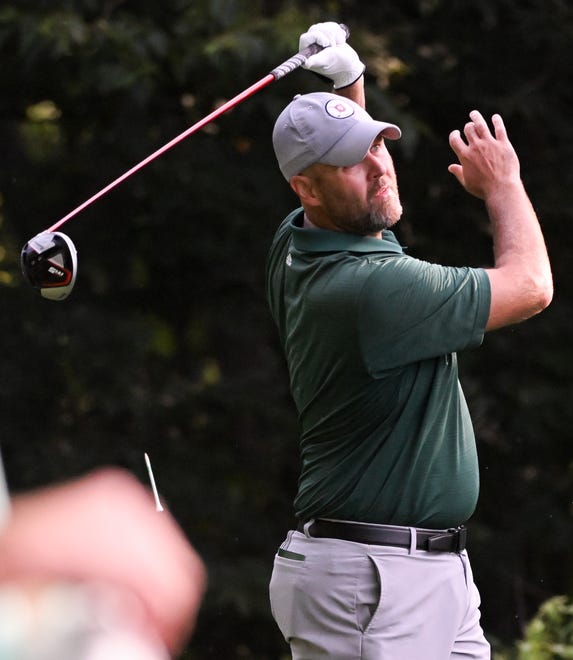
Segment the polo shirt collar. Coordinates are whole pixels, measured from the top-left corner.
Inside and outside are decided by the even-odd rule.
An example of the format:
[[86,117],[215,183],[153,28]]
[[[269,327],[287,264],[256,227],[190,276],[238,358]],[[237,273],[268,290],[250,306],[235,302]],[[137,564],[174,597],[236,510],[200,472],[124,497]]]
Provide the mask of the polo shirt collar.
[[302,228],[303,210],[298,210],[290,215],[290,229],[295,249],[306,252],[336,252],[343,251],[365,253],[379,252],[395,254],[403,254],[403,250],[395,238],[393,232],[384,230],[382,239],[314,228]]

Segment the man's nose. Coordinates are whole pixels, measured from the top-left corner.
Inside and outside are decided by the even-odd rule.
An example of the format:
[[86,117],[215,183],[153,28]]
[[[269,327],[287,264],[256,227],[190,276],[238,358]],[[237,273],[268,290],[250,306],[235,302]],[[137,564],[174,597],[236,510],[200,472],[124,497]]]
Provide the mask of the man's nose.
[[387,164],[385,159],[382,154],[379,155],[370,151],[366,154],[365,162],[369,169],[369,174],[374,177],[379,177],[384,175],[387,171]]

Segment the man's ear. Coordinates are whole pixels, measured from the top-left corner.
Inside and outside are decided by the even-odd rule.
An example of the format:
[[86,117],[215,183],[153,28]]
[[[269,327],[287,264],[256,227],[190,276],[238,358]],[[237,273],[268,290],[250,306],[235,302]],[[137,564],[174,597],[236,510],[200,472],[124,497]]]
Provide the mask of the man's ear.
[[310,206],[314,206],[320,203],[319,202],[313,180],[309,177],[301,174],[292,177],[289,182],[291,187],[303,204]]

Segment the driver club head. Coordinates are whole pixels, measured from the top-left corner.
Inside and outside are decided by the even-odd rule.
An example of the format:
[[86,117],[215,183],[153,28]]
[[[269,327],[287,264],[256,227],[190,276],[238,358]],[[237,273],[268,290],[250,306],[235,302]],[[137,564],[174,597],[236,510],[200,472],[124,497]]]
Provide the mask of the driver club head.
[[55,232],[45,231],[38,234],[27,242],[21,252],[21,267],[24,275],[32,286],[40,290],[41,295],[45,298],[58,301],[67,298],[74,286],[77,273],[77,251],[71,239],[62,232]]

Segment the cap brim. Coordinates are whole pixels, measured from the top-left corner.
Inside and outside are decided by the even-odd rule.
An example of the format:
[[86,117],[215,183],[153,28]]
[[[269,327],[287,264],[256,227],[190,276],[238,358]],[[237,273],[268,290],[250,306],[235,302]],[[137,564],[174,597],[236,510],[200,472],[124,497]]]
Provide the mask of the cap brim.
[[385,139],[396,140],[401,137],[401,131],[398,126],[384,122],[372,120],[358,122],[345,133],[343,137],[320,158],[318,162],[338,167],[349,167],[358,163],[364,159],[374,140],[380,133]]

